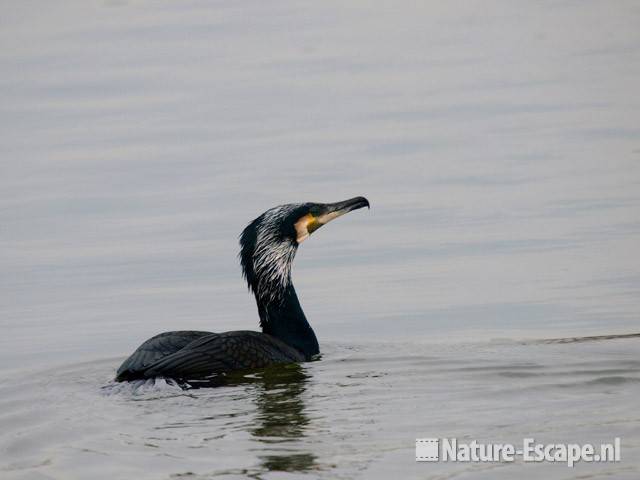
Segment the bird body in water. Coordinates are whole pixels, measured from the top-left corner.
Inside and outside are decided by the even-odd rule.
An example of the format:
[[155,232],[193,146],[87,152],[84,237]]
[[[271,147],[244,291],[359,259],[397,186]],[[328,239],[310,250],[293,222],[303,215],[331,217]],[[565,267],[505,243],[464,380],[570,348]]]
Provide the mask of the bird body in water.
[[235,331],[220,333],[201,331],[173,331],[161,333],[144,342],[118,369],[116,380],[121,381],[159,377],[171,378],[180,381],[204,379],[236,370],[260,368],[274,364],[308,361],[319,353],[318,341],[302,310],[291,279],[291,266],[299,245],[321,226],[338,217],[353,210],[369,206],[368,200],[361,196],[340,202],[327,204],[316,203],[288,204],[269,209],[251,222],[240,235],[240,259],[243,275],[256,299],[262,332],[250,331]]

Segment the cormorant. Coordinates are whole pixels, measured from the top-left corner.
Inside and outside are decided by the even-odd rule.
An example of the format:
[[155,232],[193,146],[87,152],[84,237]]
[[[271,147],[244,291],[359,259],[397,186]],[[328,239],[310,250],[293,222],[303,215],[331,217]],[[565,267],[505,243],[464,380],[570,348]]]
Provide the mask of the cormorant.
[[327,204],[316,203],[288,204],[269,209],[250,223],[240,235],[241,250],[239,256],[243,275],[256,299],[262,332],[248,331],[235,331],[220,333],[200,331],[172,331],[159,334],[146,341],[122,363],[117,372],[116,381],[163,377],[183,381],[208,378],[230,371],[265,367],[272,364],[308,361],[319,353],[319,346],[314,332],[304,315],[291,280],[291,266],[298,247],[310,234],[326,223],[350,211],[369,206],[368,200],[362,196],[340,202]]

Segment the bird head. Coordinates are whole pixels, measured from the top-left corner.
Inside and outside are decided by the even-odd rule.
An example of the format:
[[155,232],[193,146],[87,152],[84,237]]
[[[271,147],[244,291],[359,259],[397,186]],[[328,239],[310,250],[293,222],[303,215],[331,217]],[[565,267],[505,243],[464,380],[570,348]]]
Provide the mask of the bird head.
[[244,277],[259,302],[269,303],[280,300],[282,292],[291,284],[291,265],[298,246],[319,228],[332,220],[349,212],[370,205],[365,197],[355,197],[344,201],[333,203],[309,203],[288,204],[271,208],[255,219],[245,228],[240,236],[241,251],[239,255]]

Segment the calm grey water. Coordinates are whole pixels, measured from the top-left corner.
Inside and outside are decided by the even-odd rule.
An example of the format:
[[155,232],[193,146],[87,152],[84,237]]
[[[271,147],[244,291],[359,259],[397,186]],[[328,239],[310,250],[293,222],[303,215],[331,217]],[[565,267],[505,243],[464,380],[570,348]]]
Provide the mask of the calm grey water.
[[[637,478],[640,473],[640,339],[632,337],[563,343],[544,340],[640,332],[640,5],[636,2],[424,2],[418,5],[370,2],[264,2],[36,1],[2,3],[0,22],[0,479],[326,478]],[[167,384],[115,385],[110,382],[121,360],[151,334],[173,329],[257,329],[257,314],[237,266],[237,236],[247,222],[272,205],[301,201],[334,201],[366,194],[372,210],[355,212],[318,231],[299,251],[293,275],[303,306],[321,342],[321,361],[258,373],[222,388],[184,392]],[[593,465],[415,463],[415,437],[455,437],[516,444],[526,435],[548,442],[606,442],[622,437],[622,463]]]

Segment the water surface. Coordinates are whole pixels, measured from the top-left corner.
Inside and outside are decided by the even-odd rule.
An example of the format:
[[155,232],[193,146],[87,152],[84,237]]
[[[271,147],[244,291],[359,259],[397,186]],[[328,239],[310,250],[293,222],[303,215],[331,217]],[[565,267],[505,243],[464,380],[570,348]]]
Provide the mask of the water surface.
[[[472,478],[638,476],[639,419],[632,399],[638,397],[638,338],[628,338],[565,343],[540,340],[637,333],[640,329],[640,97],[640,9],[635,2],[492,2],[402,5],[373,2],[66,2],[56,5],[37,1],[4,3],[0,20],[0,374],[0,477],[5,478],[209,478],[213,476],[364,478]],[[373,209],[353,213],[317,232],[299,251],[294,270],[296,288],[324,352],[321,362],[260,374],[220,389],[183,392],[166,385],[117,388],[109,383],[120,361],[150,335],[170,329],[224,330],[257,328],[256,308],[242,283],[237,262],[237,234],[253,218],[270,206],[297,201],[334,201],[366,194]],[[596,466],[415,464],[412,456],[415,437],[454,436],[506,443],[532,434],[548,441],[598,442],[622,436],[623,463]]]

